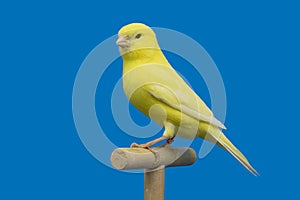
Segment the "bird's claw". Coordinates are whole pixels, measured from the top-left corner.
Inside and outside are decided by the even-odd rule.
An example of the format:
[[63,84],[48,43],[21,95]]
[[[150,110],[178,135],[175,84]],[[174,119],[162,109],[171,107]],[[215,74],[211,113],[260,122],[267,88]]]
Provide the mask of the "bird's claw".
[[158,153],[147,144],[141,144],[133,143],[129,146],[132,148],[135,148],[133,147],[138,148],[143,148],[148,150],[155,154]]
[[140,146],[136,143],[132,143],[130,146],[130,148],[138,147]]

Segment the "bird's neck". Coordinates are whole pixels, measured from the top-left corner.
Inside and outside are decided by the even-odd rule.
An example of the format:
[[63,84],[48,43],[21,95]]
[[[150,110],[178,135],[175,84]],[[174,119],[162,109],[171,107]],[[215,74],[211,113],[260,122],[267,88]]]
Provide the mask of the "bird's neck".
[[126,73],[131,70],[140,66],[146,65],[149,64],[158,64],[168,66],[170,66],[169,62],[168,62],[163,53],[161,50],[157,50],[153,51],[152,49],[151,53],[149,52],[139,52],[135,54],[127,55],[123,55],[123,73]]

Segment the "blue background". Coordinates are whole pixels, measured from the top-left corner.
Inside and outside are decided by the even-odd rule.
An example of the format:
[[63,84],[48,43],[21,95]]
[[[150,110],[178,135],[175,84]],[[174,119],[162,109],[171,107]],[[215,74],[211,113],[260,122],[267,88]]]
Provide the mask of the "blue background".
[[[217,147],[205,159],[199,160],[192,166],[166,169],[166,199],[299,199],[299,130],[298,126],[299,122],[299,6],[293,1],[253,1],[249,2],[233,1],[201,1],[196,4],[189,2],[137,1],[107,2],[87,1],[83,2],[65,1],[11,1],[7,4],[2,1],[0,5],[0,39],[1,57],[0,87],[1,91],[0,188],[0,199],[143,199],[143,175],[123,173],[104,166],[90,155],[82,144],[77,134],[72,117],[72,88],[76,74],[83,60],[93,48],[108,37],[115,34],[121,26],[131,22],[143,22],[151,26],[164,27],[176,30],[189,35],[200,43],[212,57],[220,70],[226,88],[228,105],[226,124],[229,130],[225,133],[245,154],[260,173],[261,177],[254,177],[240,166],[230,155]],[[119,145],[129,145],[133,139],[124,136],[111,119],[109,111],[103,122],[111,131],[111,139]],[[193,86],[209,105],[209,97],[203,81],[192,73],[186,73]],[[115,81],[121,73],[120,58],[105,73]],[[140,124],[148,121],[132,109],[134,117]],[[177,66],[186,62],[169,54],[172,63]],[[200,147],[201,141],[198,140],[192,144],[197,151]],[[101,92],[99,88],[97,98]]]

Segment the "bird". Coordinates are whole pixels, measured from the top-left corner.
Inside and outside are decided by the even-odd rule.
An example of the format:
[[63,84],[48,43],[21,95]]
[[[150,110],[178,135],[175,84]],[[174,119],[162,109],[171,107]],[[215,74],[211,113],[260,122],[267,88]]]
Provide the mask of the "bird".
[[131,23],[124,26],[119,30],[116,44],[119,48],[123,63],[122,78],[124,92],[130,103],[145,115],[164,128],[163,136],[143,144],[132,143],[131,147],[145,148],[153,151],[151,147],[160,142],[165,141],[164,146],[171,144],[176,136],[190,139],[201,138],[214,143],[229,153],[251,173],[256,176],[259,174],[252,166],[247,159],[231,142],[224,134],[222,130],[226,129],[225,125],[219,121],[205,103],[182,78],[171,65],[160,48],[154,31],[148,26],[142,23]]

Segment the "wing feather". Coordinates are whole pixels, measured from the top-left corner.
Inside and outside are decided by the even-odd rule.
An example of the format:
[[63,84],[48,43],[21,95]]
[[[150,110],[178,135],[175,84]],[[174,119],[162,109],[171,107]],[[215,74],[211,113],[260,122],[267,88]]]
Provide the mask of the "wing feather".
[[[206,122],[223,129],[227,129],[226,128],[220,121],[215,118],[213,114],[206,106],[200,99],[200,98],[194,94],[192,98],[191,95],[187,95],[178,91],[173,91],[165,86],[161,84],[154,83],[150,83],[146,85],[144,85],[144,89],[148,92],[155,98],[160,101],[181,112],[195,119]],[[187,104],[189,100],[192,105],[194,104],[198,104],[197,106],[195,105],[192,107],[188,105]],[[205,112],[201,112],[201,108],[206,111]],[[203,106],[203,103],[205,105],[205,109]],[[192,102],[196,102],[197,103],[192,103]],[[200,100],[201,102],[198,101]]]

